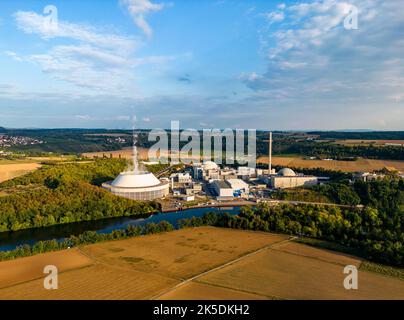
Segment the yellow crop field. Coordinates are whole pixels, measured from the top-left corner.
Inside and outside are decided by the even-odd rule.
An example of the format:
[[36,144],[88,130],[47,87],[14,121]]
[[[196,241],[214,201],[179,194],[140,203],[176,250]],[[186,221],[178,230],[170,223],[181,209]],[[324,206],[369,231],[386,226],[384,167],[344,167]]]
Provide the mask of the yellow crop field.
[[338,140],[334,143],[349,146],[367,146],[371,145],[378,146],[386,146],[390,145],[403,146],[404,144],[404,140],[370,140],[350,139],[347,139],[343,140]]
[[[133,149],[130,147],[126,148],[124,148],[119,150],[109,151],[100,152],[96,152],[82,153],[83,157],[89,158],[104,157],[102,156],[109,157],[112,155],[113,158],[118,158],[120,157],[124,159],[132,159]],[[143,160],[148,160],[148,149],[140,148],[137,149],[138,155],[138,159]]]
[[6,181],[28,173],[37,169],[41,167],[41,165],[37,163],[15,163],[13,164],[0,164],[0,182]]
[[[330,170],[339,170],[347,172],[352,172],[361,171],[370,172],[381,169],[386,168],[392,169],[404,172],[404,161],[394,160],[383,160],[363,159],[361,158],[355,161],[319,160],[311,160],[303,159],[299,157],[278,157],[274,156],[276,157],[272,157],[272,164],[274,165],[287,167],[310,168],[322,168]],[[257,160],[258,163],[268,164],[268,157],[262,157]]]
[[343,273],[343,269],[347,264],[360,265],[360,259],[348,258],[341,254],[337,254],[295,243],[288,243],[282,246],[261,252],[254,256],[200,278],[198,282],[209,285],[222,287],[263,296],[270,298],[289,299],[404,299],[404,281],[374,273],[359,271],[359,285],[358,290],[346,290],[343,285],[343,281],[346,275]]

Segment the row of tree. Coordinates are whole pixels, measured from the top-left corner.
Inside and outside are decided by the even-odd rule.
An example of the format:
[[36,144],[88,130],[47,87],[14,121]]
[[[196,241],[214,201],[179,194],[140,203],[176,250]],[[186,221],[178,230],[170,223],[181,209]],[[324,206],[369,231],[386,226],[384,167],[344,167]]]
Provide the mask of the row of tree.
[[33,245],[23,245],[13,250],[0,252],[0,261],[15,259],[53,251],[62,250],[83,245],[96,243],[98,242],[122,239],[144,235],[173,231],[175,226],[165,221],[163,221],[157,224],[153,223],[146,224],[145,226],[129,226],[125,229],[119,230],[114,230],[113,232],[106,234],[98,233],[94,231],[87,231],[80,235],[76,236],[71,236],[60,241],[54,240],[39,241]]

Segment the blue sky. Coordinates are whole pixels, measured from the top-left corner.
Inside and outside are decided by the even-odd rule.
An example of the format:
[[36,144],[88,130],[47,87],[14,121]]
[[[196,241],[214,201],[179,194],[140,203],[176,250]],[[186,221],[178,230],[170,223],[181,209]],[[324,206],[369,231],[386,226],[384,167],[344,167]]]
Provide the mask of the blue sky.
[[[138,127],[150,128],[169,127],[171,120],[179,120],[183,128],[250,128],[280,130],[321,129],[357,129],[404,130],[404,8],[402,0],[314,0],[287,1],[253,0],[129,0],[9,1],[1,0],[0,6],[0,127],[50,127],[131,128],[130,116],[135,113]],[[358,29],[346,29],[343,22],[358,8]],[[48,4],[57,9],[57,24],[49,24],[50,13],[43,13]]]

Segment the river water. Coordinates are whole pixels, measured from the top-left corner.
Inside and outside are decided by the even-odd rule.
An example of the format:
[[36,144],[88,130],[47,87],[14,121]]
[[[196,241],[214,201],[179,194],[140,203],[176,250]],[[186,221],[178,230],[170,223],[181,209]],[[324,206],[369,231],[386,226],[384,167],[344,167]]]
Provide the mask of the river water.
[[86,231],[95,231],[98,233],[110,233],[114,230],[127,228],[130,225],[142,225],[153,222],[157,223],[164,220],[170,222],[176,227],[178,220],[195,217],[200,217],[207,212],[227,212],[234,215],[239,213],[239,207],[232,207],[230,208],[199,208],[167,213],[161,213],[142,218],[136,217],[126,217],[112,218],[59,225],[42,228],[36,228],[10,232],[4,232],[0,233],[0,251],[5,251],[12,250],[21,245],[27,244],[31,245],[39,241],[50,240],[54,239],[61,240],[72,235],[79,235]]

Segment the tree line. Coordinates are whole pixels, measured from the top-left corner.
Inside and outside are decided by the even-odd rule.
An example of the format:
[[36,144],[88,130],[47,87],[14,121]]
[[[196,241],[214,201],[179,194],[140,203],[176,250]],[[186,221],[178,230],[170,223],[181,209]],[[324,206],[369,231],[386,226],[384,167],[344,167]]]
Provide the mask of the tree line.
[[137,226],[129,225],[126,229],[118,230],[114,230],[113,232],[106,234],[98,233],[94,231],[87,231],[77,236],[71,236],[60,241],[54,239],[52,240],[40,241],[32,245],[26,245],[20,246],[13,250],[0,252],[0,261],[2,261],[25,257],[48,252],[68,249],[82,245],[91,244],[104,241],[109,241],[145,235],[172,231],[174,230],[174,226],[168,222],[162,221],[157,224],[155,223],[150,223],[143,226]]

